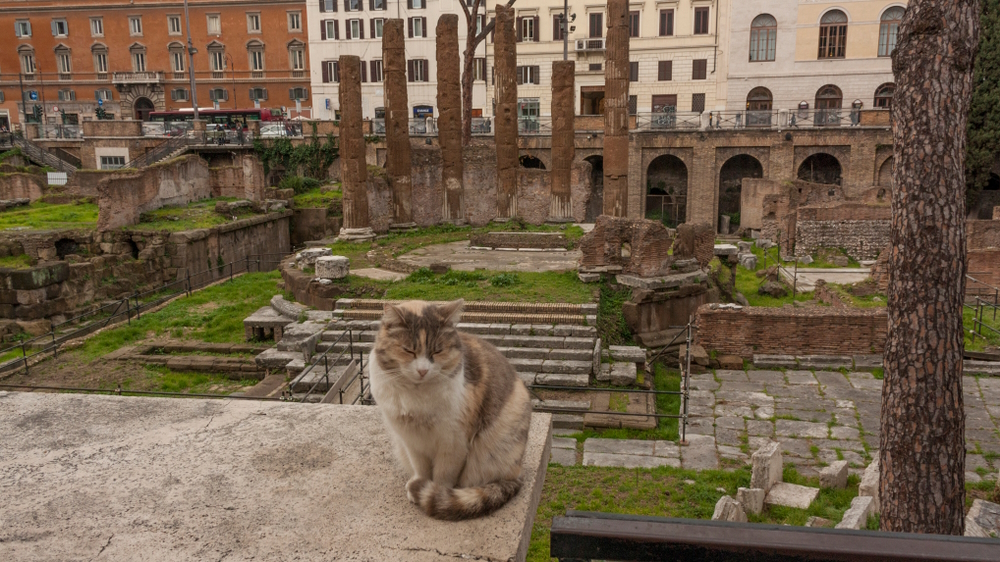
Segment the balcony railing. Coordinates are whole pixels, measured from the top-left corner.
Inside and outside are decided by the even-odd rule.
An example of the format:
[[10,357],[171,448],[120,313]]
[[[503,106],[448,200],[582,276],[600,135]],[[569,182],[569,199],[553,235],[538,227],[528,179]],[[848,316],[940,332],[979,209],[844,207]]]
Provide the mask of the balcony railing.
[[112,76],[112,82],[115,84],[148,84],[153,83],[158,84],[162,84],[164,80],[164,73],[161,71],[148,71],[144,72],[114,72]]

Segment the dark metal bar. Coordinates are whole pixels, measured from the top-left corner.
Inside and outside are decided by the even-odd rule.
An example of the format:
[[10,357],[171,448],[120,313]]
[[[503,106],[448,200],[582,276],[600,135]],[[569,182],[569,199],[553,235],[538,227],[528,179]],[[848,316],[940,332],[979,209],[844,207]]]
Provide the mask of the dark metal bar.
[[554,386],[545,385],[525,385],[531,390],[566,390],[584,392],[614,392],[629,393],[650,394],[683,395],[683,391],[670,391],[656,390],[634,389],[605,388],[593,387]]
[[675,419],[680,419],[684,416],[677,414],[643,413],[627,412],[603,411],[598,411],[570,408],[547,408],[542,405],[537,407],[533,407],[533,411],[540,412],[560,414],[584,414],[607,415],[621,416],[642,417],[652,417],[658,419],[662,418]]
[[965,562],[996,562],[1000,548],[995,540],[941,535],[860,531],[638,516],[570,511],[566,517],[554,517],[551,532],[550,555],[563,560],[669,561],[756,562],[914,562],[960,561]]
[[229,399],[264,401],[280,401],[280,398],[259,397],[236,395],[221,395],[171,392],[157,391],[149,391],[113,389],[100,389],[90,388],[46,386],[19,384],[0,383],[0,388],[21,388],[28,389],[32,391],[39,390],[66,392],[109,393],[119,394],[150,395],[202,398]]

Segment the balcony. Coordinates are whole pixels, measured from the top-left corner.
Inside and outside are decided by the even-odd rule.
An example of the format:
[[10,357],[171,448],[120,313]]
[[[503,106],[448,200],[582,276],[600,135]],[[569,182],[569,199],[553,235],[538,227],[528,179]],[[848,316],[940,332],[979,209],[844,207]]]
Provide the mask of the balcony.
[[601,51],[605,51],[605,38],[590,38],[588,39],[584,39],[576,40],[576,52]]
[[151,72],[114,72],[112,76],[112,83],[118,85],[143,84],[162,84],[164,80],[164,73],[161,71],[155,71]]

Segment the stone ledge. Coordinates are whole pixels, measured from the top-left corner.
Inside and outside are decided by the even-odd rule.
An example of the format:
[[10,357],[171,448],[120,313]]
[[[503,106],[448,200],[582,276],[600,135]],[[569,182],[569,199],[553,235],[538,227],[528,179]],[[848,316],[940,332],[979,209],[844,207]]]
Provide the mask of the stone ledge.
[[[376,409],[372,407],[223,400],[187,400],[67,394],[0,393],[0,424],[23,428],[0,444],[5,471],[17,465],[19,493],[0,496],[8,539],[0,544],[0,560],[25,560],[78,557],[83,551],[118,560],[176,561],[214,559],[227,555],[235,559],[284,560],[293,550],[299,560],[375,560],[428,561],[463,559],[521,560],[525,558],[549,455],[551,418],[546,414],[533,415],[523,472],[524,488],[508,505],[489,517],[458,523],[429,519],[407,500],[404,489],[407,477],[396,463]],[[58,517],[33,518],[42,503]],[[25,411],[46,423],[23,423]],[[126,512],[143,513],[139,519]]]

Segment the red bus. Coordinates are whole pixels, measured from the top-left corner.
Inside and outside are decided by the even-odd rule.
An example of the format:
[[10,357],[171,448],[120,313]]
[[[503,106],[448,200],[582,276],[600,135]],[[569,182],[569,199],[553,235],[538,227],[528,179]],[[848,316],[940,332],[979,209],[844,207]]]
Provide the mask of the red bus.
[[[199,109],[199,118],[211,124],[244,123],[250,121],[277,121],[282,120],[281,114],[272,114],[271,110],[266,108],[252,108],[248,109]],[[172,122],[193,121],[193,109],[182,109],[174,111],[154,111],[149,113],[149,121],[158,122]]]

